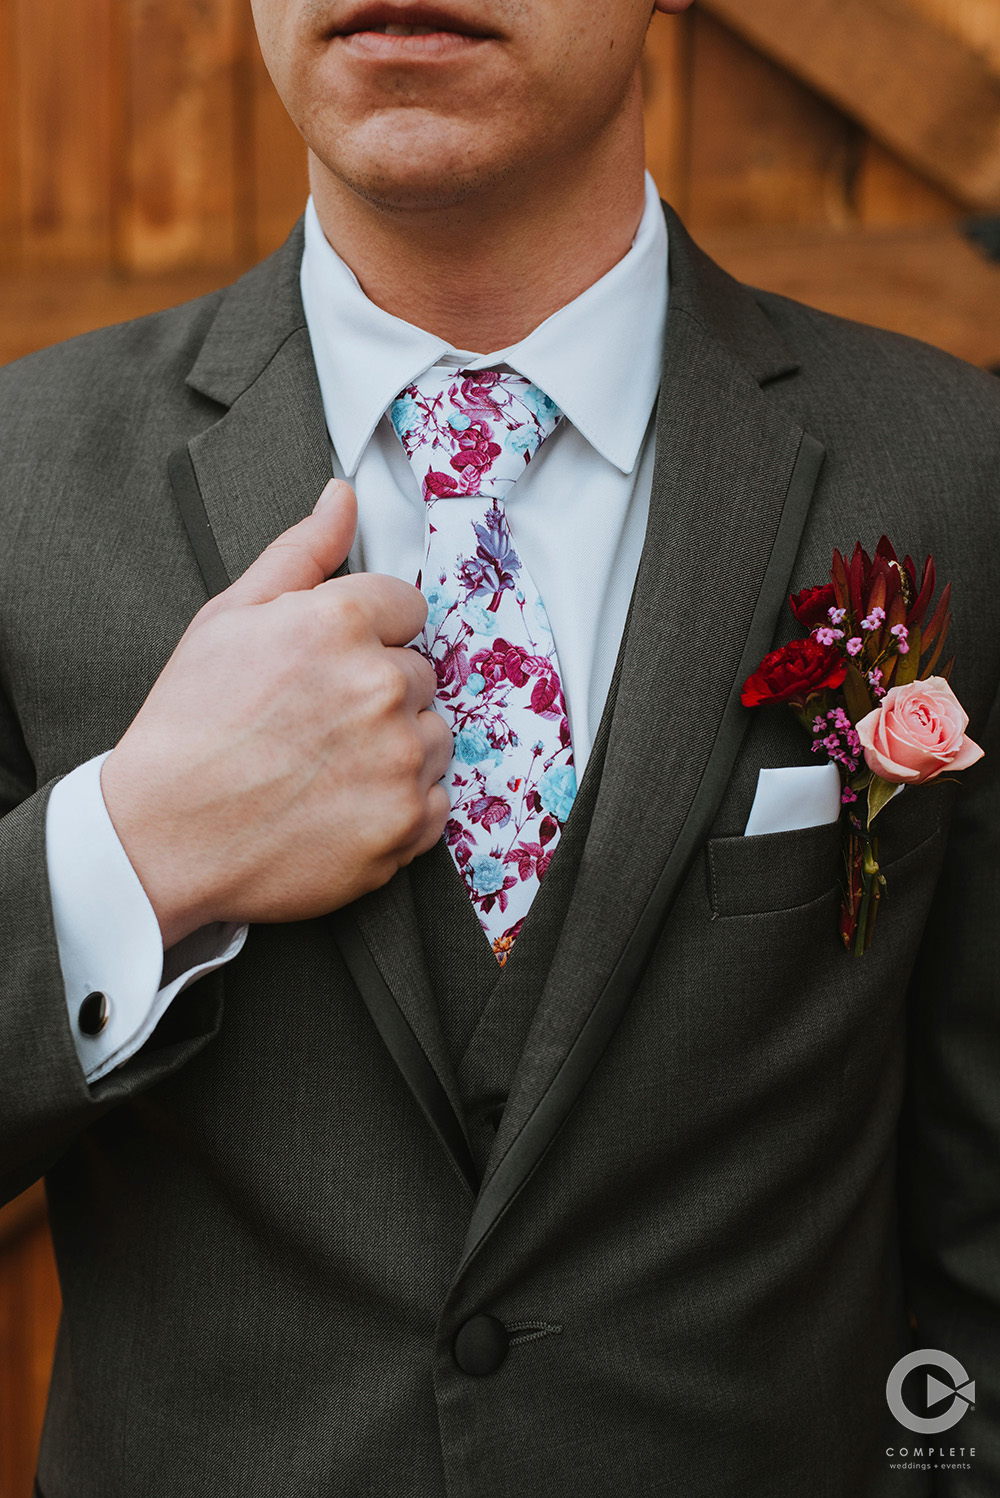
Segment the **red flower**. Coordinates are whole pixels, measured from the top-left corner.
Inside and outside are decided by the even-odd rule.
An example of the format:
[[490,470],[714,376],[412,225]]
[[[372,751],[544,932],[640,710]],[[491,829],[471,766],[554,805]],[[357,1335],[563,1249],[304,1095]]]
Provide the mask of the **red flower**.
[[797,594],[789,596],[789,606],[797,621],[807,629],[829,623],[828,610],[836,606],[835,590],[832,583],[821,586],[805,588]]
[[766,656],[756,671],[746,681],[741,696],[742,703],[748,707],[773,703],[804,702],[811,696],[827,688],[838,688],[846,677],[846,665],[835,647],[821,645],[810,637],[805,639],[795,640]]

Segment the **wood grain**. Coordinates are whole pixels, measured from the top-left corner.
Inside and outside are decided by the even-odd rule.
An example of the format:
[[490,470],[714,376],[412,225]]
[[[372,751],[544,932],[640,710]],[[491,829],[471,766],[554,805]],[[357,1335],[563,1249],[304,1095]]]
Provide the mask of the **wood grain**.
[[16,203],[18,254],[22,262],[33,265],[97,264],[106,262],[110,253],[116,94],[114,75],[115,30],[112,0],[7,0],[4,22],[16,64],[10,109],[14,138],[6,150],[15,158],[7,167],[10,196],[4,217]]
[[673,18],[657,12],[649,28],[642,62],[644,109],[646,136],[646,164],[662,196],[667,199],[683,214],[687,212],[687,187],[689,179],[690,74],[691,68],[691,17],[685,13]]
[[845,110],[905,160],[964,203],[985,211],[1000,206],[1000,80],[981,51],[905,0],[739,0],[701,0],[704,7],[754,45]]
[[953,222],[962,215],[962,209],[955,199],[917,173],[869,135],[861,143],[851,193],[852,206],[858,222],[864,225],[895,226]]
[[250,145],[239,132],[238,84],[241,53],[242,0],[122,0],[126,132],[117,217],[117,258],[124,267],[150,273],[236,263],[247,250],[238,210],[241,196],[237,179]]
[[987,260],[950,226],[942,225],[913,229],[875,231],[858,229],[835,233],[807,227],[746,231],[714,230],[701,235],[703,247],[740,280],[814,305],[837,315],[883,327],[931,343],[982,367],[1000,366],[1000,266]]
[[55,280],[50,274],[26,272],[0,273],[0,365],[48,345],[103,326],[146,315],[213,290],[238,274],[238,266],[227,272],[209,268],[174,275],[125,278],[108,271],[81,272]]
[[4,1234],[0,1248],[0,1410],[3,1416],[0,1438],[0,1498],[30,1498],[60,1309],[59,1286],[43,1209],[39,1216],[39,1186],[0,1212],[0,1230]]
[[912,10],[935,23],[982,55],[996,72],[1000,75],[1000,0],[907,0]]
[[845,224],[849,217],[848,188],[857,131],[840,112],[705,14],[696,14],[694,20],[691,55],[689,174],[687,202],[691,226],[779,223]]
[[280,245],[303,210],[308,193],[307,154],[305,144],[284,108],[265,67],[255,36],[248,36],[250,102],[252,111],[251,168],[252,233],[256,257],[263,257]]

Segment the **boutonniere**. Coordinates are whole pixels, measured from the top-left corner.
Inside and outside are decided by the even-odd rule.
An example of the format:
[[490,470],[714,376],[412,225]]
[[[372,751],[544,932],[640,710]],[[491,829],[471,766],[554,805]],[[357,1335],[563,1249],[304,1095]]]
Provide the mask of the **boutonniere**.
[[927,618],[936,583],[933,557],[926,558],[918,587],[915,565],[908,555],[901,564],[889,540],[883,535],[871,559],[858,543],[850,562],[835,550],[829,583],[805,589],[788,600],[794,617],[808,634],[767,655],[745,684],[740,698],[746,707],[786,703],[812,737],[812,753],[823,754],[840,769],[845,881],[839,929],[846,948],[861,957],[871,942],[880,897],[887,883],[879,868],[875,820],[901,786],[919,786],[974,764],[984,753],[965,733],[969,720],[949,684],[953,658],[939,666],[950,623],[950,583],[943,589],[934,612]]

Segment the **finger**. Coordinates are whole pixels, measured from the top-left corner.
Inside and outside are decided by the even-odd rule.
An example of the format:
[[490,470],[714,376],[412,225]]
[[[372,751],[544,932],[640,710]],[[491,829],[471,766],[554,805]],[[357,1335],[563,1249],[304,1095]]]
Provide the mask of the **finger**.
[[344,481],[330,480],[322,492],[312,513],[277,537],[231,587],[217,601],[222,606],[264,603],[288,592],[312,589],[329,579],[347,557],[354,538],[357,524],[357,505],[353,490]]
[[450,799],[447,791],[440,783],[434,783],[427,792],[426,813],[424,827],[420,836],[411,847],[408,853],[410,859],[427,851],[439,841],[451,812]]
[[442,779],[449,767],[454,752],[454,741],[452,733],[444,719],[435,710],[427,709],[418,714],[416,723],[425,747],[424,782],[428,788]]
[[316,590],[318,601],[328,601],[339,605],[346,603],[357,609],[373,632],[386,646],[404,646],[416,638],[422,630],[427,616],[427,604],[422,594],[412,585],[390,575],[373,573],[360,573],[328,581]]
[[416,713],[428,708],[433,702],[437,687],[436,673],[433,666],[416,650],[398,647],[388,647],[386,653],[393,665],[403,673],[407,682],[407,696],[406,705],[409,711]]

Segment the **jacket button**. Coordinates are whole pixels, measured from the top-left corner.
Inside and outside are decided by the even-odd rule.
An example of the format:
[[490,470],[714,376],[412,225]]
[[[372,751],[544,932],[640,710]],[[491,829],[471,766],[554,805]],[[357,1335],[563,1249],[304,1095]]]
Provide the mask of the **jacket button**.
[[86,996],[82,1002],[78,1015],[78,1025],[81,1032],[88,1036],[96,1036],[103,1030],[108,1021],[110,1009],[109,1002],[106,994],[100,991],[93,991]]
[[454,1341],[454,1358],[460,1370],[472,1377],[481,1377],[495,1373],[504,1362],[509,1348],[509,1334],[502,1322],[489,1314],[478,1314],[469,1319],[459,1331]]

